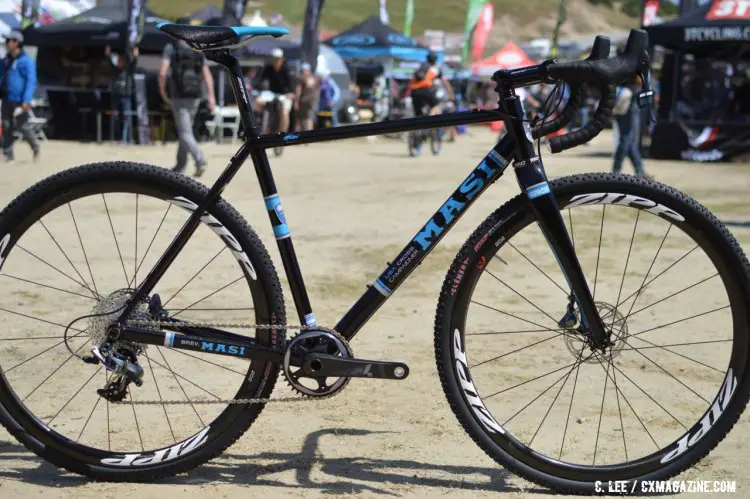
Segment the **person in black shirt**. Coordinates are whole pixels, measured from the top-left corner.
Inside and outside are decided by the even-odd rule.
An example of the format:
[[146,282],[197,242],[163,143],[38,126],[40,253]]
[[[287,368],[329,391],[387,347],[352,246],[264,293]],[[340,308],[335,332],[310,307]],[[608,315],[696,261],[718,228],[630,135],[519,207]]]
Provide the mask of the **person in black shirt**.
[[281,133],[289,130],[289,119],[294,93],[288,67],[284,58],[283,50],[279,48],[275,48],[272,53],[273,59],[270,64],[266,64],[260,73],[256,86],[260,92],[255,102],[257,112],[262,112],[265,104],[271,101],[278,96],[282,106],[282,111],[279,124]]
[[114,75],[112,81],[112,92],[113,106],[114,110],[118,111],[121,130],[121,140],[122,144],[129,144],[131,136],[131,125],[133,105],[132,106],[133,90],[133,81],[135,69],[139,52],[137,47],[133,47],[132,57],[128,59],[125,55],[112,55],[110,47],[108,45],[105,49],[105,54],[108,58],[114,70]]

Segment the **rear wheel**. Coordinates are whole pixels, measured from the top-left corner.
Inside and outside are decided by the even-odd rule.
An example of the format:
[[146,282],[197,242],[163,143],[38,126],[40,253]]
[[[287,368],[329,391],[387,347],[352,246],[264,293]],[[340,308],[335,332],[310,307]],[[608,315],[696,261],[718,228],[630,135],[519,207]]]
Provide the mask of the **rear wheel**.
[[[96,393],[114,379],[101,365],[83,362],[80,357],[91,355],[92,346],[102,347],[107,329],[123,306],[208,191],[202,184],[164,169],[131,163],[111,163],[84,166],[61,172],[26,190],[0,214],[0,311],[5,329],[0,335],[0,419],[7,429],[29,449],[58,466],[99,480],[144,481],[186,471],[221,453],[247,430],[265,406],[206,402],[269,397],[279,372],[276,364],[147,345],[112,343],[112,351],[132,356],[143,370],[142,385],[130,384],[120,395],[121,404]],[[256,235],[233,208],[223,201],[211,208],[201,224],[154,289],[168,317],[196,322],[225,323],[285,324],[285,313],[279,281],[267,252]],[[283,345],[283,330],[225,328],[235,333],[250,335],[263,346]],[[134,318],[151,320],[148,304],[137,307]],[[129,405],[130,400],[156,402],[152,405]]]
[[750,396],[747,370],[750,330],[748,262],[734,238],[718,220],[694,200],[666,186],[629,176],[596,174],[567,177],[550,182],[613,346],[602,352],[592,350],[570,289],[524,195],[515,198],[493,213],[462,247],[444,281],[434,326],[437,363],[444,390],[459,421],[476,443],[500,464],[530,480],[563,492],[596,493],[596,481],[667,479],[696,463],[718,444],[736,423]]

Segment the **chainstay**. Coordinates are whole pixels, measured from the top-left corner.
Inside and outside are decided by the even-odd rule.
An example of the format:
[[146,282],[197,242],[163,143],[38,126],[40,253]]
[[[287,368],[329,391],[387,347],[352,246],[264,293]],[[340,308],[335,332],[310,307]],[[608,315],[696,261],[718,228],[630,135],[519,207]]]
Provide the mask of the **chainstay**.
[[[244,405],[274,403],[283,403],[306,402],[329,399],[335,396],[340,392],[336,392],[330,395],[311,397],[302,395],[293,397],[265,398],[237,399],[203,400],[144,400],[114,401],[110,403],[122,405],[214,405],[218,404],[229,405]],[[182,327],[212,327],[254,329],[287,330],[304,331],[311,330],[336,332],[328,328],[316,326],[236,323],[192,322],[187,321],[176,323],[172,321],[140,320],[128,320],[127,325],[151,327],[159,328],[163,325],[172,326],[178,325]]]

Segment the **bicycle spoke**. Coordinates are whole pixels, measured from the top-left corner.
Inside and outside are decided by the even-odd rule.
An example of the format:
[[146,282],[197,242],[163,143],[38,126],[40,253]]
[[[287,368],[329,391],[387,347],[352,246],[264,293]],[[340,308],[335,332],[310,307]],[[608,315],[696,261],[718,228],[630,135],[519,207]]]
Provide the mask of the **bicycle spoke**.
[[714,343],[732,342],[734,339],[716,340],[711,340],[695,342],[690,342],[670,344],[665,345],[659,344],[654,344],[647,341],[641,338],[638,338],[639,340],[648,342],[651,346],[634,347],[630,344],[630,348],[621,348],[620,351],[635,350],[639,350],[657,348],[661,348],[670,351],[666,347],[682,346],[695,345],[700,345]]
[[[130,405],[132,409],[134,417],[135,424],[139,438],[140,443],[142,451],[145,451],[144,447],[141,433],[135,408],[135,406],[132,402]],[[129,399],[133,402],[133,394],[129,386],[127,389]]]
[[46,288],[51,289],[73,295],[85,298],[89,300],[98,300],[98,298],[78,293],[71,291],[40,283],[8,274],[0,274],[1,277],[7,277],[31,284]]
[[[638,414],[625,396],[624,392],[615,385],[617,391],[622,397],[630,409],[633,414],[640,423],[653,442],[657,449],[660,450],[660,446],[656,441],[653,436],[647,428],[645,424],[642,420],[638,415]],[[599,364],[602,369],[605,369],[601,362]],[[601,357],[597,353],[597,358]],[[613,369],[613,376],[615,372]],[[610,376],[607,372],[608,378]]]
[[94,292],[85,280],[85,279],[78,270],[66,253],[62,248],[56,239],[49,230],[44,223],[42,219],[38,221],[50,237],[56,246],[60,251],[71,266],[75,272],[81,280],[86,288],[93,294]]
[[498,356],[481,362],[470,367],[470,369],[476,368],[480,366],[499,359],[518,352],[531,347],[548,341],[558,337],[566,333],[559,333],[555,335],[519,348]]
[[223,246],[207,263],[202,266],[200,270],[199,270],[169,298],[163,305],[165,307],[186,287],[211,263],[225,250],[227,249],[227,246]]
[[[697,244],[694,247],[681,257],[670,265],[660,273],[648,282],[643,286],[627,297],[621,301],[618,305],[624,304],[633,297],[640,293],[643,289],[651,284],[685,258],[690,255],[693,251],[699,247]],[[602,317],[602,320],[607,317],[612,313],[610,311]]]
[[[20,316],[31,319],[48,324],[58,326],[64,329],[69,327],[68,326],[43,319],[25,314],[0,307],[0,311],[9,313],[11,314]],[[69,329],[76,331],[81,332],[85,331],[72,327]]]
[[140,269],[146,258],[158,234],[158,233],[162,226],[165,220],[172,205],[171,203],[168,203],[167,208],[158,226],[153,235],[151,240],[148,245],[146,250],[136,269],[136,274]]
[[[705,367],[715,371],[723,375],[725,374],[725,370],[718,369],[679,353],[663,346],[658,345],[649,341],[639,337],[638,339],[653,346],[645,347],[631,348],[635,350],[642,348],[661,348],[668,352]],[[733,341],[731,340],[720,340],[723,341]]]
[[137,273],[138,267],[137,269],[138,255],[138,221],[139,199],[139,195],[140,194],[136,193],[136,204],[135,227],[135,240],[134,263],[133,287],[137,286]]
[[613,368],[618,372],[637,388],[653,402],[672,418],[676,422],[686,430],[688,429],[685,425],[660,404],[649,394],[629,377],[620,369],[613,365]]
[[658,304],[663,302],[673,297],[697,286],[719,275],[718,271],[717,273],[705,278],[698,282],[684,288],[668,296],[663,298],[640,309],[623,318],[612,322],[625,322],[628,318],[633,316]]
[[[177,376],[182,377],[173,371],[171,367],[166,367],[155,360],[153,360],[154,363],[169,371],[173,376],[175,380],[186,399],[190,404],[196,416],[200,422],[203,427],[205,427],[203,421],[179,380]],[[167,366],[169,366],[169,364],[160,348],[157,346],[157,350]],[[145,356],[148,358],[148,355]]]
[[672,227],[672,224],[669,224],[667,230],[647,271],[640,286],[630,307],[625,317],[626,318],[630,316],[640,295],[640,290],[642,290],[647,279],[656,261]]
[[520,251],[513,245],[511,241],[508,241],[507,244],[518,253],[529,263],[543,275],[567,296],[569,292],[563,288],[546,273],[526,256],[525,254]]
[[207,295],[188,306],[174,313],[171,317],[175,317],[179,314],[187,310],[190,310],[195,305],[201,302],[218,293],[246,277],[243,275],[226,285]]
[[[65,341],[63,340],[48,348],[23,361],[4,371],[6,374],[19,367],[36,358],[65,343]],[[70,337],[71,340],[80,336],[84,333],[82,332],[78,334]]]
[[[577,366],[581,363],[577,361],[569,371],[558,378],[554,382],[538,395],[510,417],[506,421],[505,420],[501,426],[506,427],[513,419],[545,394],[562,380],[568,377]],[[531,441],[527,446],[530,446],[536,436],[536,432]]]
[[[707,404],[711,402],[707,400],[690,387],[678,379],[671,373],[659,364],[645,354],[639,350],[633,350],[654,365],[666,374],[672,378],[691,392],[702,400]],[[632,346],[626,339],[621,340],[627,345]]]
[[606,206],[607,205],[602,205],[602,215],[600,229],[598,249],[597,254],[597,258],[595,272],[595,276],[592,294],[592,298],[595,299],[599,265],[600,261],[601,247],[603,232],[603,228]]
[[487,335],[510,334],[533,333],[536,332],[563,332],[568,330],[561,328],[555,329],[547,328],[542,329],[525,330],[513,331],[488,332],[482,333],[465,333],[465,336],[480,336]]
[[556,329],[551,329],[539,324],[512,314],[478,302],[472,299],[470,302],[483,307],[497,312],[502,314],[516,319],[530,324],[549,331],[556,331]]
[[40,383],[27,395],[21,400],[24,402],[35,393],[38,388],[39,388],[64,366],[66,364],[75,357],[78,352],[83,349],[83,347],[89,342],[85,342],[77,350],[76,348],[75,353],[71,353],[65,361],[64,361],[51,373]]
[[[621,407],[620,403],[619,390],[617,385],[616,374],[613,369],[613,381],[615,388],[616,399],[617,403],[618,411],[621,427],[621,431],[623,439],[624,450],[626,462],[630,461],[629,460],[627,450],[627,446],[625,436],[624,423],[623,423]],[[609,360],[611,366],[613,363],[612,350],[610,348],[609,356]]]
[[84,257],[86,264],[88,268],[96,296],[99,296],[98,290],[95,281],[89,261],[82,239],[78,226],[77,222],[73,213],[72,207],[70,203],[67,203],[74,225]]
[[85,387],[95,376],[100,371],[104,368],[101,365],[92,375],[75,393],[47,423],[46,422],[47,426],[51,426],[52,422],[68,405]]
[[[575,365],[576,361],[560,368],[550,371],[544,374],[534,378],[530,379],[494,393],[485,398],[486,400],[496,395],[498,395],[529,383],[568,368]],[[589,356],[586,360],[591,357]]]
[[564,388],[574,369],[577,369],[580,365],[581,360],[580,359],[583,352],[583,348],[582,348],[577,359],[578,363],[576,366],[566,373],[565,378],[554,398],[541,421],[532,438],[528,445],[530,447],[533,443],[533,442],[547,418],[560,394]]
[[158,395],[160,401],[162,401],[162,405],[161,406],[163,410],[166,419],[174,442],[176,443],[176,437],[173,430],[165,405],[163,404],[163,399],[157,382],[152,364],[150,358],[146,357],[149,364],[149,368],[151,372]]
[[557,324],[558,321],[554,319],[551,315],[544,311],[531,301],[522,294],[517,291],[510,286],[501,279],[496,276],[491,272],[489,270],[485,269],[486,272],[495,279],[509,289],[528,303],[537,310],[549,318],[553,323]]
[[[79,442],[89,422],[95,411],[98,404],[103,398],[104,397],[98,396],[96,399],[95,403],[84,424],[77,438],[76,437],[76,442]],[[106,376],[105,374],[105,378],[106,380]]]
[[106,200],[105,195],[102,193],[103,204],[104,203],[113,237],[120,260],[125,279],[126,284],[129,285],[130,281],[127,275],[123,258],[116,235],[116,234]]
[[[59,273],[83,288],[93,292],[89,289],[87,285],[83,284],[59,269],[26,249],[17,242],[16,247],[25,252],[42,263],[46,265]],[[94,298],[98,300],[98,295],[94,295]]]
[[[581,365],[580,361],[576,367],[576,374],[570,400],[569,409],[562,439],[560,451],[559,455],[558,460],[561,460],[564,446],[565,439],[572,409],[573,401],[577,384],[577,381]],[[582,346],[581,353],[584,347]]]
[[240,372],[230,368],[214,362],[207,360],[191,354],[186,353],[184,350],[178,349],[173,349],[174,352],[193,358],[200,361],[226,370],[244,377],[246,373]]
[[598,446],[598,442],[600,434],[601,424],[603,416],[603,409],[606,395],[606,391],[607,385],[609,378],[609,370],[612,366],[612,362],[608,362],[607,367],[605,381],[602,398],[598,423],[597,429],[597,433],[595,442],[595,446],[592,465],[595,465],[596,457]]
[[[610,325],[610,329],[613,327],[617,314],[618,307],[620,302],[621,295],[624,284],[625,277],[629,263],[630,258],[635,236],[637,229],[638,219],[639,221],[640,210],[636,210],[636,218],[627,255],[626,262],[623,272],[621,282],[618,293],[617,299],[615,302],[615,308],[613,313],[613,317],[612,321]],[[594,460],[596,453],[595,451]],[[606,381],[605,386],[606,388]]]

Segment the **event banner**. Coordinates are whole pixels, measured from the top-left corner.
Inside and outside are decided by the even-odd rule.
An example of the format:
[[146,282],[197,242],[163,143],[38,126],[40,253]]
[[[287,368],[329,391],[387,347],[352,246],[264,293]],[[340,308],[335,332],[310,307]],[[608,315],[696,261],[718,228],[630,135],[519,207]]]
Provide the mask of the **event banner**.
[[407,0],[406,3],[405,18],[404,35],[411,38],[411,30],[413,21],[414,13],[414,0]]
[[659,0],[647,0],[644,5],[642,20],[642,27],[652,26],[656,21],[658,13],[659,5]]
[[40,6],[41,0],[22,0],[21,9],[21,28],[23,29],[36,23],[40,13]]
[[472,37],[471,54],[473,61],[478,61],[482,59],[483,54],[486,43],[493,26],[494,20],[494,13],[493,4],[488,2],[483,7],[478,21]]
[[472,32],[479,19],[482,9],[487,2],[487,0],[469,0],[468,4],[464,30],[464,43],[462,51],[462,60],[466,61],[468,59],[470,48]]
[[129,58],[132,54],[132,49],[139,44],[143,36],[147,0],[128,0],[127,20],[126,41],[126,53]]
[[228,18],[234,19],[238,24],[244,16],[247,2],[247,0],[224,0],[223,9],[223,17]]
[[318,28],[324,1],[325,0],[307,0],[302,38],[301,53],[301,62],[306,62],[310,64],[313,72],[316,70],[319,45]]

